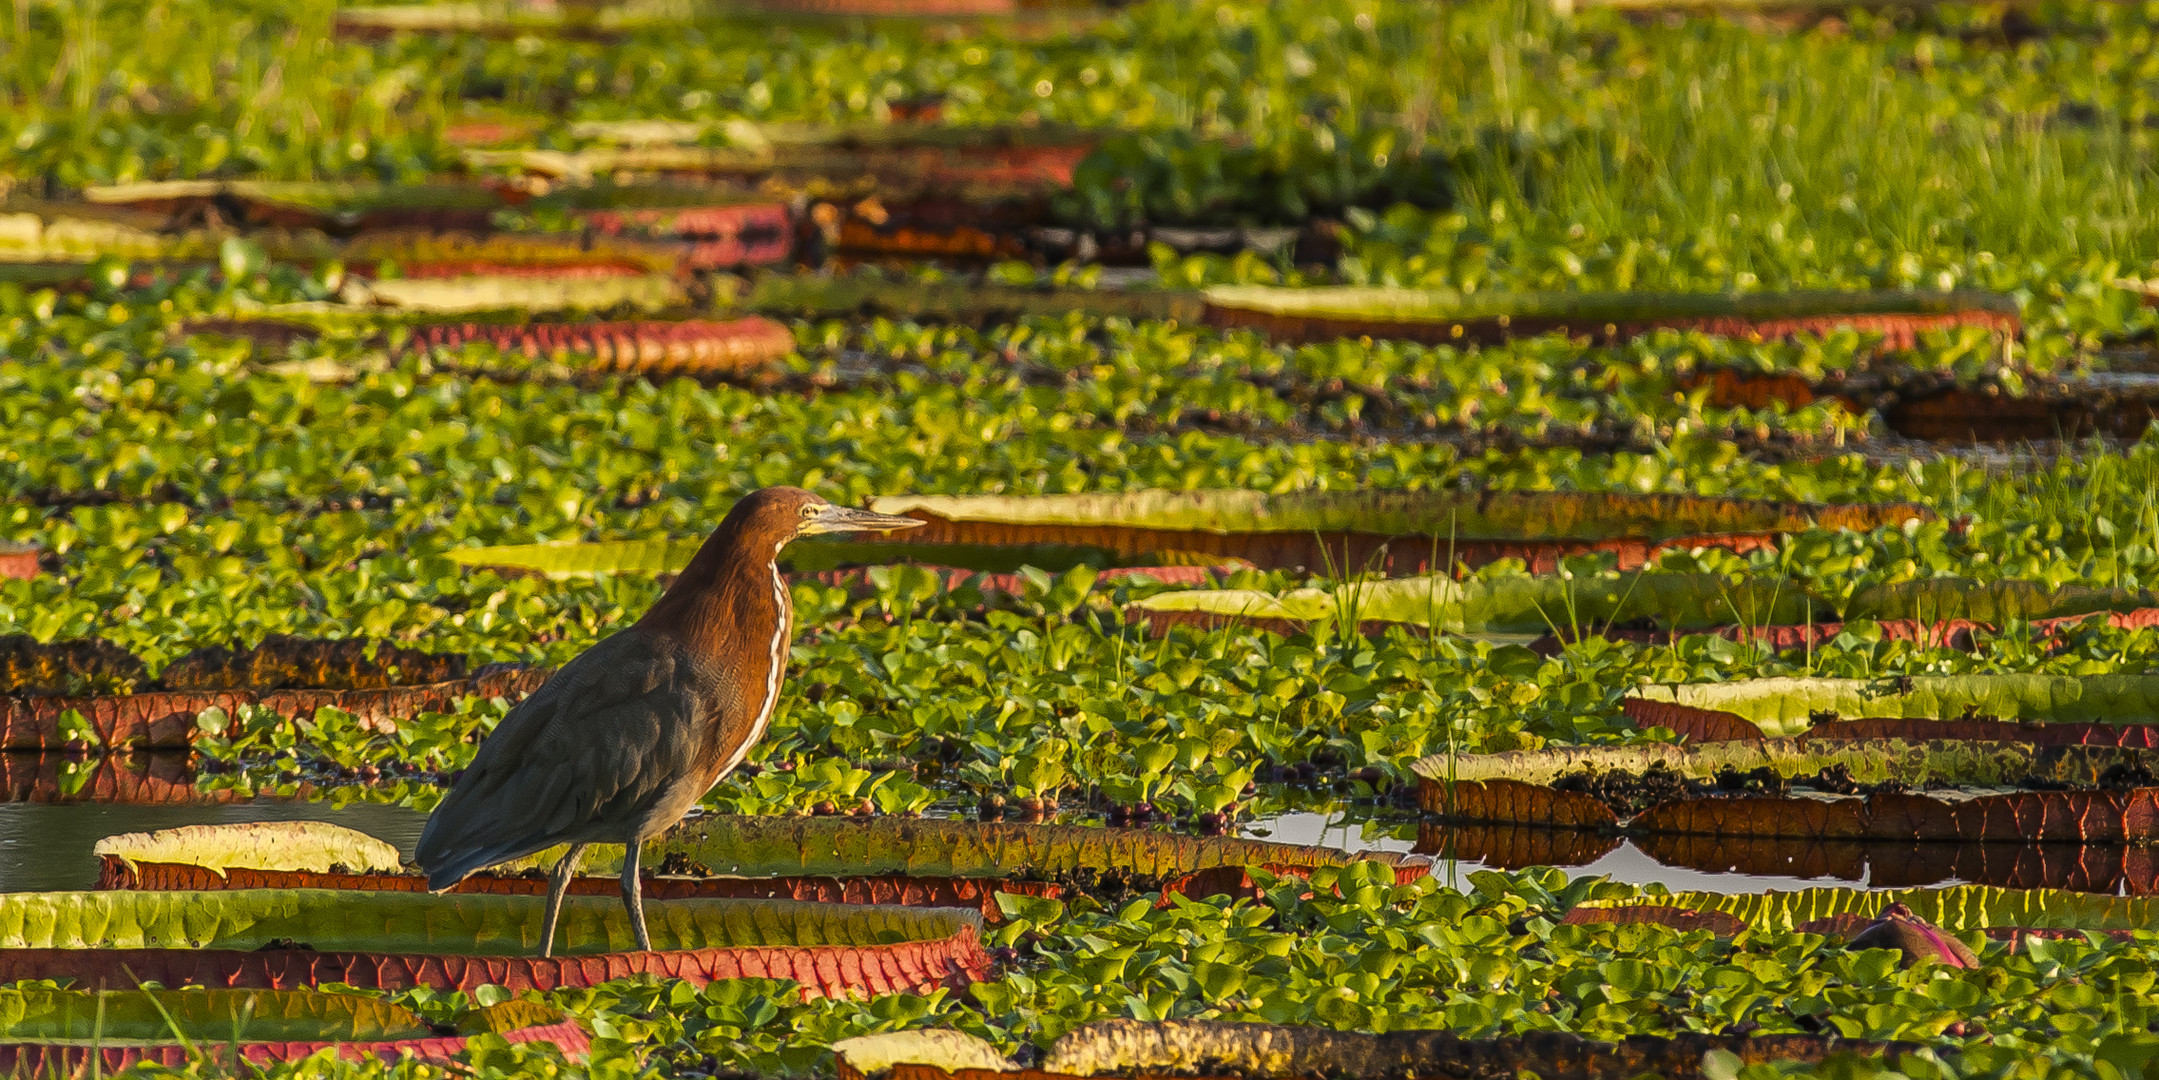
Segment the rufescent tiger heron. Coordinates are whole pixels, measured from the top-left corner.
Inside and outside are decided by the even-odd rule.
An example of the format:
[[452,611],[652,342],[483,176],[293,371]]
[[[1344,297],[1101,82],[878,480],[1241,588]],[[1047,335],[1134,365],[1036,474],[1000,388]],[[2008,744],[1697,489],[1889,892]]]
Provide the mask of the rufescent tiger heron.
[[650,951],[639,882],[640,844],[670,829],[762,737],[778,700],[794,620],[790,590],[778,567],[779,552],[791,541],[807,535],[904,529],[924,522],[838,506],[798,488],[771,486],[738,501],[667,591],[636,623],[575,657],[499,723],[426,823],[415,854],[433,892],[451,888],[475,871],[567,843],[569,847],[550,873],[539,956],[550,957],[564,893],[588,844],[625,843],[620,890],[640,949]]

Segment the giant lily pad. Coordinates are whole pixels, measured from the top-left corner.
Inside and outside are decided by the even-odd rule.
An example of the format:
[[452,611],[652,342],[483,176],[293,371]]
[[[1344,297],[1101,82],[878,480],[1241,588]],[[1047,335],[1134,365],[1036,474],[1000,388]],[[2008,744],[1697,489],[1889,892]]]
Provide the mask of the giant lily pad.
[[[1616,1080],[1651,1074],[1677,1079],[1703,1076],[1703,1057],[1718,1050],[1747,1062],[1820,1059],[1832,1050],[1883,1052],[1885,1045],[1798,1035],[1749,1037],[1690,1034],[1668,1038],[1636,1037],[1621,1043],[1600,1042],[1569,1033],[1542,1031],[1485,1039],[1464,1038],[1447,1031],[1408,1030],[1376,1035],[1323,1028],[1195,1020],[1150,1021],[1114,1020],[1085,1024],[1061,1037],[1024,1076],[1035,1079],[1241,1076],[1247,1080],[1280,1080],[1321,1075],[1348,1078],[1423,1078],[1527,1072]],[[834,1045],[840,1080],[991,1080],[1000,1074],[1024,1072],[983,1042],[957,1032],[905,1032],[848,1039]]]
[[1064,544],[1108,547],[1121,552],[1196,551],[1245,559],[1261,567],[1384,571],[1391,574],[1434,571],[1448,557],[1473,565],[1509,557],[1523,558],[1546,570],[1563,554],[1597,551],[1616,553],[1622,566],[1640,566],[1657,547],[1718,546],[1749,550],[1772,545],[1776,535],[1815,527],[1867,529],[1932,518],[1931,511],[1909,503],[1819,505],[1694,496],[1564,492],[1316,491],[1274,495],[1250,490],[1140,492],[1044,496],[891,496],[872,499],[872,509],[924,519],[929,525],[910,534],[913,543]]
[[[721,815],[689,821],[646,847],[646,896],[656,899],[699,897],[786,898],[846,903],[973,906],[995,915],[995,892],[1059,896],[1065,888],[1172,891],[1190,896],[1239,890],[1248,866],[1286,874],[1363,859],[1391,864],[1402,881],[1424,874],[1426,862],[1390,853],[1349,853],[1338,849],[1232,838],[1065,826],[887,818],[872,820]],[[424,890],[424,877],[400,872],[394,852],[362,835],[336,826],[282,824],[209,826],[110,837],[98,843],[102,888],[162,889],[337,888],[399,893]],[[552,851],[465,880],[459,894],[542,895],[546,882],[521,871],[548,863],[560,853]],[[614,896],[619,887],[613,878],[583,877],[572,884],[573,895]],[[597,847],[587,866],[603,873],[619,871],[619,848]]]
[[1075,168],[1096,146],[1099,136],[1070,128],[900,126],[852,128],[731,125],[724,131],[732,145],[717,147],[659,140],[570,151],[533,149],[467,150],[461,155],[469,167],[579,179],[629,174],[693,175],[755,179],[762,193],[780,195],[905,197],[931,190],[985,199],[1043,195],[1070,186]]
[[578,371],[633,373],[659,375],[742,376],[793,353],[796,339],[786,327],[760,317],[723,321],[704,320],[552,323],[434,323],[416,327],[406,342],[406,349],[456,349],[469,343],[491,344],[506,354],[559,362],[574,361]]
[[452,277],[411,277],[346,284],[350,301],[410,311],[443,314],[500,311],[548,312],[563,311],[603,311],[619,308],[655,311],[684,304],[688,299],[679,280],[664,274],[626,274],[545,276],[480,272]]
[[1208,320],[1220,326],[1257,328],[1279,340],[1305,342],[1364,336],[1446,343],[1484,342],[1554,332],[1620,340],[1658,329],[1680,329],[1759,340],[1850,330],[1883,335],[1891,348],[1912,349],[1920,332],[1974,325],[2014,335],[2021,327],[2015,298],[1987,293],[1821,292],[1771,294],[1543,293],[1457,293],[1453,291],[1347,287],[1283,288],[1264,286],[1217,286],[1207,291]]
[[2035,621],[2077,617],[2101,612],[2127,612],[2159,606],[2159,597],[2148,591],[2077,586],[2053,588],[2038,582],[2009,579],[1982,582],[1963,578],[1932,578],[1868,587],[1854,595],[1841,612],[1846,619],[1941,621],[1955,618],[1998,627],[2013,621]]
[[[2013,742],[2037,746],[2108,746],[2146,748],[2159,747],[2159,723],[2060,722],[2050,723],[1979,718],[1935,719],[1897,717],[1851,719],[1820,719],[1796,737],[1807,742],[1870,740]],[[1688,742],[1759,741],[1767,738],[1760,726],[1734,712],[1688,706],[1669,701],[1629,697],[1622,701],[1622,712],[1642,728],[1664,727]]]
[[283,889],[172,893],[129,891],[39,893],[0,895],[0,981],[67,977],[83,988],[121,988],[146,980],[172,985],[286,988],[332,981],[382,990],[421,986],[468,990],[490,983],[517,989],[588,985],[647,972],[697,982],[743,977],[793,979],[812,995],[926,990],[982,976],[988,965],[978,939],[980,916],[960,909],[817,904],[764,900],[672,900],[647,902],[647,921],[657,951],[639,952],[619,899],[583,896],[566,899],[554,958],[535,958],[544,901],[538,897]]
[[[1641,565],[1657,547],[1719,546],[1748,550],[1769,545],[1781,533],[1816,527],[1868,529],[1932,515],[1913,503],[1818,505],[1701,497],[1571,493],[1321,492],[1275,495],[1252,491],[1141,491],[1117,494],[1022,497],[877,497],[870,504],[878,512],[911,515],[929,524],[896,541],[805,542],[790,546],[785,560],[798,571],[842,565],[913,562],[1008,573],[1024,565],[1053,570],[1077,566],[1211,565],[1241,559],[1262,567],[1429,572],[1448,558],[1473,564],[1511,557],[1528,559],[1534,569],[1552,569],[1564,553],[1615,552],[1623,565]],[[471,549],[451,553],[467,565],[505,566],[567,576],[606,572],[663,573],[685,566],[702,540],[688,538]],[[1751,588],[1737,610],[1768,601]],[[1517,598],[1516,611],[1534,606]]]
[[187,865],[220,874],[233,867],[269,867],[326,873],[337,867],[360,871],[396,871],[403,863],[396,848],[358,831],[322,822],[274,822],[185,826],[148,833],[121,834],[98,840],[92,852],[102,860],[113,860],[130,867],[140,862]]
[[2132,674],[2081,676],[2025,674],[1989,674],[1985,675],[1919,676],[1888,680],[1785,677],[1642,687],[1635,695],[1641,699],[1729,713],[1755,724],[1763,733],[1775,737],[1801,734],[1823,718],[1903,718],[1945,720],[1974,717],[2054,723],[2141,724],[2159,723],[2159,676]]
[[[1416,762],[1422,807],[1458,821],[1617,831],[1629,835],[1668,834],[1726,837],[2010,842],[2065,841],[2092,843],[2139,842],[2159,837],[2159,787],[2148,786],[2159,752],[2128,748],[1987,743],[1870,741],[1821,744],[1774,740],[1681,746],[1580,747],[1484,755],[1430,757]],[[1792,786],[1812,794],[1787,794]]]
[[[666,271],[677,262],[699,269],[778,261],[790,252],[793,236],[787,208],[777,203],[717,200],[711,192],[687,188],[596,185],[536,198],[495,185],[227,180],[174,180],[89,187],[83,197],[93,204],[171,215],[178,221],[212,212],[250,227],[311,227],[342,234],[370,234],[345,246],[346,259],[364,266],[385,258],[403,264],[477,262],[504,265],[588,264],[597,259],[614,259],[645,270]],[[587,236],[532,234],[475,235],[490,231],[495,213],[513,205],[575,214],[592,232]],[[688,243],[659,246],[621,242],[620,237]]]
[[1344,584],[1330,589],[1308,588],[1276,595],[1252,590],[1184,590],[1158,594],[1131,604],[1127,614],[1168,624],[1191,623],[1209,626],[1243,622],[1288,628],[1335,622],[1348,615],[1364,623],[1407,625],[1461,635],[1531,637],[1648,619],[1681,630],[1735,623],[1783,622],[1802,618],[1811,598],[1797,586],[1748,578],[1733,580],[1717,574],[1639,574],[1590,577],[1526,577],[1460,582],[1443,575]]
[[862,272],[847,274],[764,274],[734,301],[742,308],[771,314],[826,316],[850,315],[867,311],[898,319],[984,323],[1036,315],[1054,316],[1077,312],[1097,317],[1197,322],[1202,310],[1199,293],[1158,289],[1025,288],[972,282],[929,282],[897,280]]
[[15,1076],[82,1075],[94,1070],[117,1071],[139,1060],[180,1067],[199,1054],[212,1061],[238,1059],[259,1064],[296,1060],[328,1048],[349,1059],[414,1057],[443,1062],[464,1049],[470,1035],[488,1031],[512,1042],[540,1041],[555,1045],[571,1058],[583,1057],[588,1040],[581,1026],[552,1009],[529,1002],[508,1002],[468,1014],[455,1031],[443,1031],[406,1009],[375,998],[303,991],[210,989],[93,991],[17,988],[0,990],[0,1068]]
[[[1168,566],[1212,566],[1223,559],[1198,552],[1151,551],[1128,555],[1106,547],[1048,543],[1011,545],[805,540],[787,546],[780,561],[793,572],[814,574],[854,566],[908,563],[979,573],[1013,573],[1026,567],[1060,572],[1085,565],[1105,569]],[[452,550],[448,557],[464,565],[527,571],[552,577],[573,578],[604,574],[658,575],[676,573],[688,564],[705,539],[698,537],[669,540],[635,540],[495,546]]]
[[239,217],[234,223],[255,226],[313,227],[349,231],[386,228],[481,230],[489,225],[489,215],[505,201],[497,189],[469,184],[422,184],[390,185],[375,183],[196,179],[98,185],[85,188],[82,196],[88,203],[170,214],[198,214],[214,209],[222,218]]
[[1687,912],[1728,932],[1743,928],[1782,931],[1822,932],[1849,927],[1854,920],[1875,918],[1892,905],[1902,904],[1918,917],[1949,931],[1994,931],[2001,935],[2033,930],[2148,932],[2159,918],[2159,899],[2097,895],[2057,890],[2016,890],[1979,886],[1960,886],[1937,889],[1901,890],[1827,888],[1757,894],[1683,893],[1623,902],[1587,901],[1568,915],[1574,924],[1609,921],[1665,921],[1658,916]]
[[90,747],[142,749],[187,747],[201,732],[199,717],[215,709],[229,715],[247,706],[291,717],[311,717],[322,707],[338,708],[370,723],[388,725],[423,711],[450,711],[466,697],[520,699],[540,686],[551,672],[545,669],[497,668],[468,678],[430,684],[349,689],[312,689],[152,691],[132,694],[64,697],[0,695],[0,750],[72,749]]

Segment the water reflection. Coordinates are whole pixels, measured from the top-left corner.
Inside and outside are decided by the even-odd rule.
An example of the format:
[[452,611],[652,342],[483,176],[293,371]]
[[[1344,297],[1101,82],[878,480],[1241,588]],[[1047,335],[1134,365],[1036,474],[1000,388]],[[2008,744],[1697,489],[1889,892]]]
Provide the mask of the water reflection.
[[2159,895],[2159,851],[2134,845],[1951,843],[1896,841],[1846,841],[1655,834],[1627,838],[1587,831],[1517,827],[1457,826],[1428,822],[1419,825],[1416,852],[1504,869],[1546,864],[1612,875],[1618,880],[1730,891],[1833,885],[1880,888],[1976,884],[2018,889],[2049,888],[2109,894]]
[[195,788],[196,771],[186,750],[91,756],[75,753],[0,752],[0,803],[57,803],[90,802],[141,804],[200,804],[234,800],[231,792],[201,792]]

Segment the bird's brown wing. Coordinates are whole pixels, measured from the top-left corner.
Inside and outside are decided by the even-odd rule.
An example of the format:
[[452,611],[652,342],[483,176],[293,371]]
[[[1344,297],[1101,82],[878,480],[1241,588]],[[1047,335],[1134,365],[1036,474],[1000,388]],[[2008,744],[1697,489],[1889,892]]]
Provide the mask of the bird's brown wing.
[[671,648],[631,629],[609,637],[574,659],[499,724],[425,826],[416,855],[433,888],[446,888],[476,870],[564,843],[623,837],[680,778],[695,772],[697,701]]

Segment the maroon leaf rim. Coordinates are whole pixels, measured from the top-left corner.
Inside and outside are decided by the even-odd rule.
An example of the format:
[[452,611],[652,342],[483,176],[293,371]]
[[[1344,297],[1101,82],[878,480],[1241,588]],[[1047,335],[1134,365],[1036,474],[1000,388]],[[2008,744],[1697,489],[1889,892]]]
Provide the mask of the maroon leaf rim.
[[[1683,931],[1706,930],[1720,937],[1732,937],[1751,928],[1745,921],[1728,913],[1660,904],[1634,904],[1609,906],[1576,906],[1561,919],[1562,925],[1587,926],[1610,925],[1660,925]],[[2061,939],[2093,933],[2119,940],[2129,940],[2140,931],[2125,929],[2084,930],[2054,927],[1988,926],[1979,929],[1989,939],[2016,942],[2026,938]],[[1793,932],[1848,938],[1877,923],[1876,918],[1851,911],[1794,925]]]
[[[952,520],[917,510],[910,515],[925,520],[925,526],[909,533],[910,542],[1004,545],[1058,544],[1107,547],[1121,552],[1188,551],[1247,561],[1262,569],[1322,568],[1330,565],[1368,567],[1394,577],[1448,570],[1436,565],[1429,543],[1400,543],[1400,538],[1368,533],[1336,532],[1225,533],[1118,526],[1108,527],[1038,525]],[[1457,541],[1451,548],[1452,561],[1473,567],[1508,558],[1522,559],[1533,573],[1555,573],[1564,557],[1593,553],[1613,553],[1620,569],[1637,569],[1648,564],[1658,552],[1670,549],[1718,548],[1739,554],[1775,550],[1777,533],[1724,533],[1663,539]]]
[[1441,321],[1279,314],[1211,303],[1206,306],[1205,322],[1221,328],[1257,330],[1276,342],[1319,343],[1346,338],[1368,337],[1436,344],[1490,344],[1551,333],[1584,335],[1600,343],[1624,342],[1661,330],[1690,331],[1757,342],[1834,334],[1846,330],[1882,335],[1884,348],[1895,352],[1915,349],[1920,334],[1971,326],[2011,335],[2021,332],[2021,320],[2012,313],[1982,309],[1932,313],[1886,314],[1827,314],[1806,316],[1753,318],[1733,316],[1655,318],[1587,324],[1578,316],[1504,316]]
[[63,735],[59,727],[64,713],[77,712],[90,726],[105,749],[179,749],[189,747],[198,735],[197,716],[215,707],[229,714],[246,707],[266,709],[284,716],[309,717],[323,707],[339,708],[368,723],[387,723],[424,711],[448,711],[465,697],[520,699],[538,688],[552,671],[528,668],[482,674],[469,679],[423,685],[354,690],[178,691],[69,697],[0,696],[0,751],[82,749],[85,743]]
[[[973,908],[990,921],[1002,920],[997,893],[1057,899],[1069,891],[1056,883],[1042,881],[889,875],[854,877],[684,878],[644,876],[643,893],[648,900],[725,898],[793,900],[843,904]],[[98,889],[181,891],[260,889],[332,889],[409,892],[425,891],[424,879],[416,875],[377,873],[328,873],[232,867],[222,872],[186,864],[128,861],[108,854],[100,857]],[[1257,896],[1260,892],[1244,867],[1224,866],[1195,871],[1163,884],[1160,904],[1173,904],[1171,897]],[[545,878],[474,876],[447,891],[454,894],[545,895]],[[572,879],[570,895],[615,896],[620,889],[617,878],[582,876]],[[1393,867],[1399,885],[1427,876],[1428,864],[1409,860]],[[1277,876],[1305,876],[1310,867],[1269,864],[1259,868]]]
[[[2031,722],[1985,719],[1861,718],[1818,722],[1797,737],[1799,741],[1848,741],[1890,739],[1917,741],[1947,740],[2016,742],[2040,746],[2115,746],[2135,748],[2159,748],[2159,725],[2086,722]],[[1640,728],[1663,727],[1675,732],[1683,742],[1764,741],[1767,737],[1759,726],[1732,712],[1631,697],[1622,700],[1622,713]]]
[[958,990],[990,975],[991,963],[971,925],[941,939],[878,945],[729,947],[553,957],[383,953],[349,951],[185,949],[0,949],[0,982],[68,977],[79,989],[130,989],[147,980],[169,986],[204,985],[238,988],[295,989],[334,981],[366,989],[399,990],[421,987],[469,992],[487,984],[518,991],[581,988],[644,974],[681,979],[695,986],[735,978],[785,979],[800,983],[805,997],[926,993],[939,988]]
[[[142,1061],[178,1069],[189,1064],[195,1053],[180,1045],[94,1047],[50,1043],[0,1044],[0,1073],[16,1076],[78,1076],[96,1072],[111,1074]],[[284,1041],[241,1043],[237,1048],[241,1058],[258,1066],[295,1061],[332,1048],[341,1058],[358,1062],[373,1058],[394,1063],[406,1054],[427,1062],[447,1063],[468,1048],[471,1036],[440,1036],[430,1038],[368,1042]],[[590,1037],[574,1019],[566,1018],[555,1023],[525,1027],[499,1033],[509,1043],[545,1043],[557,1047],[570,1061],[581,1061],[589,1055]],[[205,1047],[199,1053],[212,1060],[231,1061],[232,1045]]]
[[439,323],[418,327],[406,343],[405,350],[454,349],[470,343],[491,344],[506,354],[520,354],[533,359],[557,359],[572,355],[593,357],[593,371],[662,372],[738,376],[760,369],[796,350],[794,334],[782,324],[758,316],[731,320],[633,321],[573,323]]

